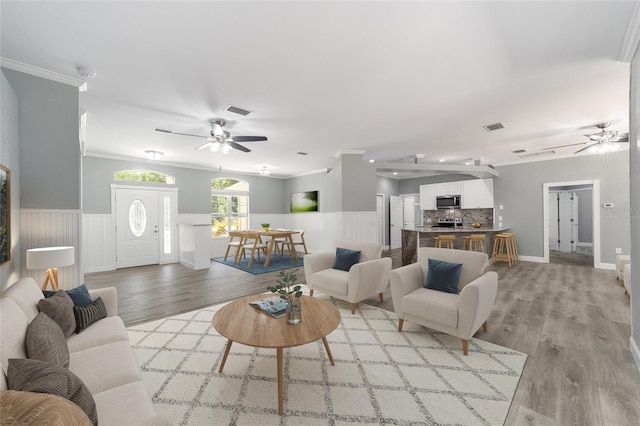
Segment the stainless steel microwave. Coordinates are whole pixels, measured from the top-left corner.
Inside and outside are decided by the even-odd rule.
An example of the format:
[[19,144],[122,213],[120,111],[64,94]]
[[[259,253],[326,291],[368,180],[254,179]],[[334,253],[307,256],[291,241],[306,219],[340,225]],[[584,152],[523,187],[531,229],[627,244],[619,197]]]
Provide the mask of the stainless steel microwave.
[[461,195],[452,195],[450,196],[436,196],[436,205],[437,209],[461,209]]

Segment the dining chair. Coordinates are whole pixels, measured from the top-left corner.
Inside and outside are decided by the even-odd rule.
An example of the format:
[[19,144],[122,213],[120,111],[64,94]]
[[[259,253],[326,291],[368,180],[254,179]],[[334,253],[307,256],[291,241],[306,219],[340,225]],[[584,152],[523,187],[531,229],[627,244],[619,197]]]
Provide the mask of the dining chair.
[[[308,252],[304,236],[305,230],[299,230],[294,234],[292,235],[294,247],[289,247],[290,251],[296,250],[295,246],[299,245],[303,246],[305,255],[309,253]],[[284,252],[284,247],[291,245],[288,239],[276,240],[276,251],[280,250],[281,258],[282,259]],[[295,237],[297,235],[299,235],[299,239],[297,241]]]
[[231,247],[235,247],[236,250],[234,254],[234,261],[236,261],[239,253],[239,248],[242,243],[243,236],[241,231],[229,231],[229,241],[226,250],[224,258],[226,262]]
[[269,244],[263,243],[259,233],[244,233],[244,243],[240,247],[240,255],[244,257],[249,249],[251,254],[247,267],[250,268],[254,260],[254,255],[257,251],[258,261],[260,261],[260,251],[263,251],[266,257],[268,245]]

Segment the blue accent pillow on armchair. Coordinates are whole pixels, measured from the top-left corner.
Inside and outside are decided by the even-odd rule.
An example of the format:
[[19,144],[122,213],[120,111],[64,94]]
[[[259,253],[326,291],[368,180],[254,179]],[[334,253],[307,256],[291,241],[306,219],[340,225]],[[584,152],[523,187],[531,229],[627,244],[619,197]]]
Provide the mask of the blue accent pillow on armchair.
[[462,264],[449,262],[433,259],[428,259],[428,265],[427,278],[425,288],[455,294],[459,294],[458,285],[461,272]]
[[343,248],[337,247],[333,269],[343,270],[348,272],[353,265],[359,262],[361,253],[361,251],[356,251]]

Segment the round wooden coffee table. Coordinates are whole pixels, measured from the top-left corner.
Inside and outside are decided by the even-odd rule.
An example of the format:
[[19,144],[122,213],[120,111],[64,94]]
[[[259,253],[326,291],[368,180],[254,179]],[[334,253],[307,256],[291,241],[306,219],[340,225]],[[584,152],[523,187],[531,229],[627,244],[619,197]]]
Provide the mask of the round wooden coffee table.
[[224,354],[219,369],[221,374],[233,342],[255,347],[276,349],[277,359],[278,414],[283,414],[283,349],[305,344],[322,339],[330,363],[334,366],[334,361],[327,341],[326,336],[336,328],[340,322],[341,317],[337,309],[326,301],[307,296],[302,296],[302,320],[300,324],[294,325],[286,324],[286,317],[276,319],[250,305],[249,302],[273,296],[273,294],[260,294],[246,297],[236,300],[223,307],[214,314],[213,325],[217,332],[228,339]]

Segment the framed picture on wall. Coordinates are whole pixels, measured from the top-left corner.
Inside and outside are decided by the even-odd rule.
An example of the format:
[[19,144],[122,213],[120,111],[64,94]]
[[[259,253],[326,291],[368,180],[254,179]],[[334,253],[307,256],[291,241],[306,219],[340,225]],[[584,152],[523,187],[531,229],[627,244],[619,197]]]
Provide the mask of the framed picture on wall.
[[11,181],[10,176],[10,169],[0,164],[0,266],[10,261],[11,249],[10,198],[10,185]]
[[295,192],[290,194],[290,212],[315,212],[319,211],[318,196],[318,191]]

